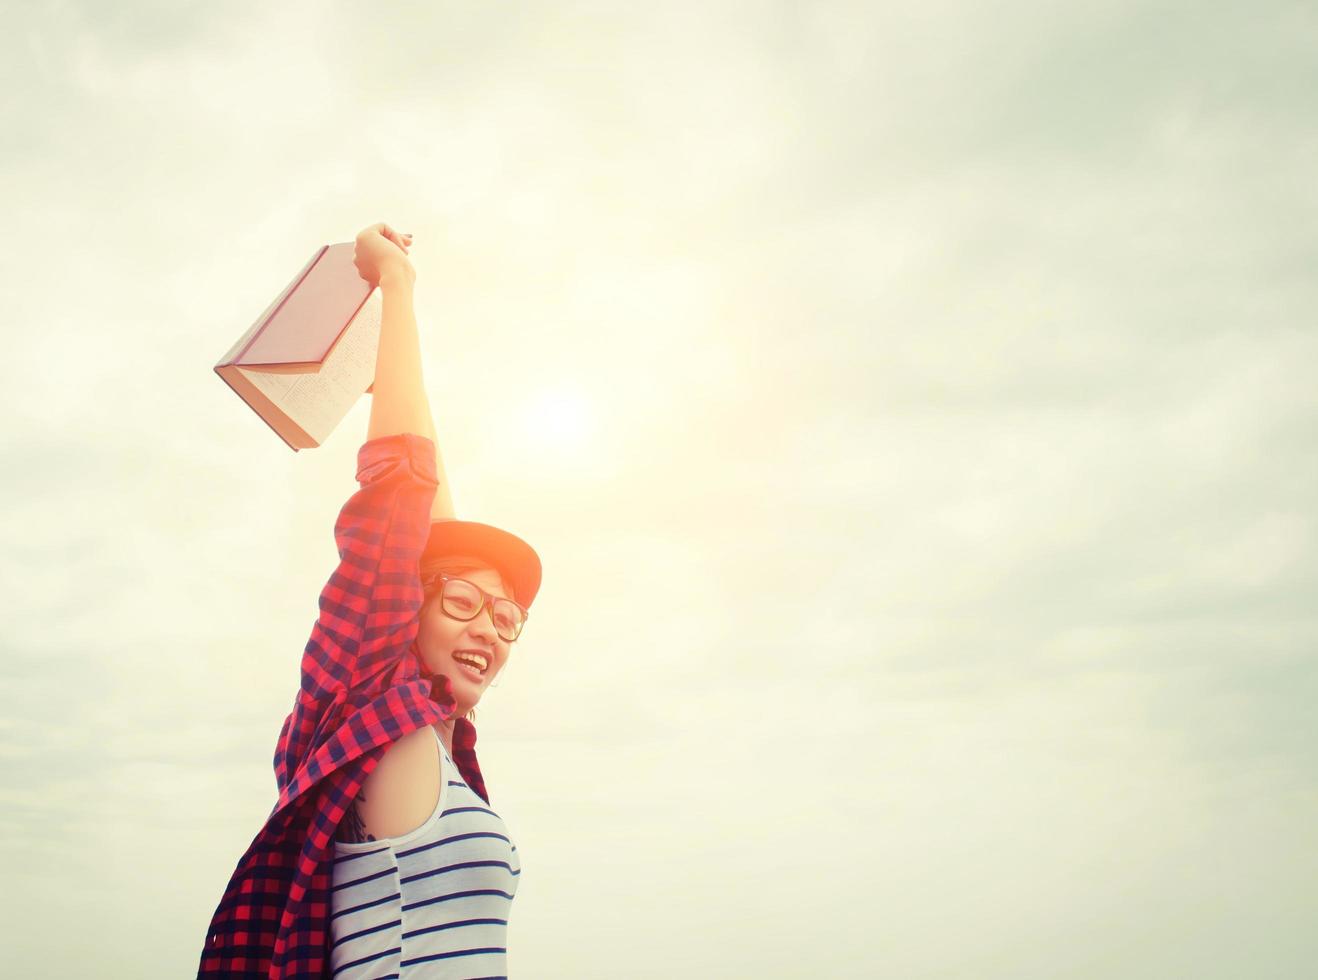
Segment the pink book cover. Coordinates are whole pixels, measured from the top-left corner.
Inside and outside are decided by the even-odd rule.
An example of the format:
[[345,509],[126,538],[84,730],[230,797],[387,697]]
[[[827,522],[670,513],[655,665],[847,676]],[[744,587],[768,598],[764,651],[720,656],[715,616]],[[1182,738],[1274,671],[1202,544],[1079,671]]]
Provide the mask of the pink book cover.
[[[320,246],[302,269],[213,368],[294,450],[318,445],[352,404],[350,400],[338,408],[344,397],[358,398],[363,388],[349,394],[326,384],[300,399],[282,400],[267,387],[263,392],[250,383],[254,370],[267,380],[274,374],[316,374],[371,297],[374,287],[360,276],[353,262],[354,241]],[[373,347],[365,391],[370,393],[374,354]],[[308,398],[317,399],[321,404],[308,404]]]

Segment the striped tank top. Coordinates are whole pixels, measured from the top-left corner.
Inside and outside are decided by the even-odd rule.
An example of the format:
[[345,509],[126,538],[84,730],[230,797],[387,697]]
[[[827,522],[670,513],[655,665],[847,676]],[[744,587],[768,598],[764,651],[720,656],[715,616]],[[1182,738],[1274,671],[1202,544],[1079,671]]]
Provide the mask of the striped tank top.
[[506,978],[506,935],[511,906],[521,871],[520,859],[501,818],[465,782],[436,731],[441,754],[440,793],[434,812],[421,826],[403,836],[358,843],[335,841],[331,892],[330,963],[333,980],[388,980],[392,978]]

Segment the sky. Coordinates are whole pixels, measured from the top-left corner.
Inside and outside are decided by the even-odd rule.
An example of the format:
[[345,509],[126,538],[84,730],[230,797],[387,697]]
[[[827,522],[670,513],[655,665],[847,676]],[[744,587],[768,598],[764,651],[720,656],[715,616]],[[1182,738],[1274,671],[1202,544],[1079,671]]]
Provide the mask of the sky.
[[0,581],[9,600],[0,663],[0,923],[5,964],[18,975],[161,978],[193,975],[214,906],[276,798],[272,756],[335,552],[333,522],[350,495],[371,401],[363,396],[320,448],[291,452],[212,370],[313,252],[380,220],[411,233],[424,376],[458,517],[504,526],[537,548],[545,579],[511,663],[477,708],[481,769],[524,864],[509,929],[509,973],[524,978],[1221,978],[1299,978],[1318,956],[1318,568],[1313,500],[1318,499],[1318,278],[1317,11],[1305,3],[681,3],[292,3],[15,4],[0,38],[3,359]]

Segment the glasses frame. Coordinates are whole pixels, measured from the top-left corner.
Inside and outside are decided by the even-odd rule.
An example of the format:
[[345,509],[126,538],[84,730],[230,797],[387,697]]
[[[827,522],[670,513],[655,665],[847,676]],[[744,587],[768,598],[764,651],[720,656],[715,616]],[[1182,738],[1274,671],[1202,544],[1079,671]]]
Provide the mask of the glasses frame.
[[[482,589],[475,583],[460,576],[453,576],[442,573],[434,573],[423,580],[423,590],[437,580],[442,583],[439,591],[441,611],[450,618],[462,622],[469,622],[477,618],[488,607],[491,622],[499,639],[510,644],[516,642],[524,628],[529,617],[529,610],[514,600],[503,596],[495,596]],[[468,617],[455,616],[445,608],[444,593],[448,581],[461,581],[475,589],[483,597],[480,606]],[[493,605],[496,600],[512,603],[521,611],[522,619],[515,636],[511,639],[505,638],[500,632],[495,618]]]

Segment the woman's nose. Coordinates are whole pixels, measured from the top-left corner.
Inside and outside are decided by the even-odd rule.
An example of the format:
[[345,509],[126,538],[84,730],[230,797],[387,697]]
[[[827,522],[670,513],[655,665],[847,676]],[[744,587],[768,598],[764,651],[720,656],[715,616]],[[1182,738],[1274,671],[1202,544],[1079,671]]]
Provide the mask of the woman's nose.
[[492,617],[492,613],[487,605],[470,624],[470,628],[474,631],[478,631],[480,635],[487,638],[492,644],[496,636]]

